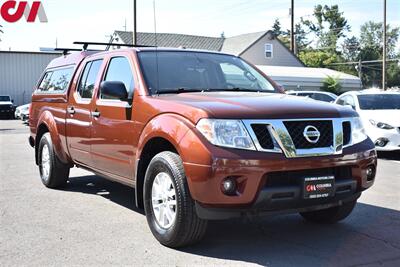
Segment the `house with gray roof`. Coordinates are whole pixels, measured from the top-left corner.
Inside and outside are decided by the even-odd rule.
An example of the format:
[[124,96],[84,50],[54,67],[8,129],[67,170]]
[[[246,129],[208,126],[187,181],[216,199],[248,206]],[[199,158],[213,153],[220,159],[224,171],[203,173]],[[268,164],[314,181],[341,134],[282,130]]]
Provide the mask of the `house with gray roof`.
[[[188,35],[184,34],[157,33],[157,37],[154,33],[149,33],[137,32],[137,41],[139,45],[143,45],[165,47],[183,47],[193,49],[216,51],[237,55],[254,64],[259,65],[281,66],[304,67],[303,63],[274,35],[272,31],[264,31],[254,33],[244,34],[227,38],[223,37],[212,37]],[[133,44],[133,32],[115,31],[114,36],[115,40],[121,41],[126,44]]]
[[[324,79],[329,76],[333,76],[338,77],[342,85],[344,91],[355,90],[361,89],[362,85],[360,79],[355,76],[323,68],[308,68],[276,37],[272,31],[261,31],[263,32],[248,33],[230,37],[212,37],[181,34],[165,33],[145,33],[141,32],[137,33],[137,40],[139,45],[166,47],[183,47],[187,48],[222,52],[239,56],[257,66],[261,70],[288,90],[319,90],[322,85]],[[113,36],[115,41],[129,44],[133,44],[133,32],[115,31]]]

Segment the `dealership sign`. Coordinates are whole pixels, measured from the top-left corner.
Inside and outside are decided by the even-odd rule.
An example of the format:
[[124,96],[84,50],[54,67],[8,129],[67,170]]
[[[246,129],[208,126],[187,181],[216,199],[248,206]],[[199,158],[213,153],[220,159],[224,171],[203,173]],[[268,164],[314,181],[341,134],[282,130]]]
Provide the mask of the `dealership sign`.
[[26,1],[6,1],[0,5],[0,12],[1,18],[7,22],[12,23],[19,21],[24,16],[26,21],[32,23],[36,21],[37,17],[41,23],[49,22],[48,21],[43,5],[40,1],[33,1],[31,5]]

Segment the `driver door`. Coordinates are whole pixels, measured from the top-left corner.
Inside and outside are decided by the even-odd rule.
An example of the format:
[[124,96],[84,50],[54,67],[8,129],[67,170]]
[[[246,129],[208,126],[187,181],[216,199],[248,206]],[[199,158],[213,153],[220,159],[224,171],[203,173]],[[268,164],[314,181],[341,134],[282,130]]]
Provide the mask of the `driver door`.
[[[91,151],[94,168],[125,183],[131,183],[133,179],[134,161],[136,150],[134,141],[138,134],[132,115],[134,107],[131,101],[124,101],[117,99],[113,99],[102,95],[99,89],[95,100],[92,121],[92,126]],[[107,69],[101,81],[119,81],[123,82],[128,92],[128,96],[132,99],[134,94],[135,82],[133,71],[133,62],[128,53],[117,53],[107,59]]]

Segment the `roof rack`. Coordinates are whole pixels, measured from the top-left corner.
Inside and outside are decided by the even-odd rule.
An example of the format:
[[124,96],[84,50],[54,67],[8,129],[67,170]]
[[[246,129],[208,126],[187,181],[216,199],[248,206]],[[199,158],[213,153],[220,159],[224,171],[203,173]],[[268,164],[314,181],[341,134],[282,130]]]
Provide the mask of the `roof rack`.
[[62,51],[63,55],[67,55],[69,53],[67,52],[74,51],[82,51],[82,49],[70,48],[56,48],[52,50],[55,51]]
[[[99,46],[97,45],[107,46],[107,49],[105,50],[109,50],[109,47],[112,46],[129,47],[155,47],[155,46],[137,45],[126,44],[116,43],[108,42],[110,43],[94,42],[85,42],[77,41],[72,44],[83,45],[83,50],[87,50],[88,46],[90,45],[94,45]],[[81,51],[80,49],[79,51]]]

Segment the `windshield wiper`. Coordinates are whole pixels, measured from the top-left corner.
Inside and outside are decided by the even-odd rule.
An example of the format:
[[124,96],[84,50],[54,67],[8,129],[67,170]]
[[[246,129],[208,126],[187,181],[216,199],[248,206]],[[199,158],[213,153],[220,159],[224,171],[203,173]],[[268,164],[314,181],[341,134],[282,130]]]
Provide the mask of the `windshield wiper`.
[[157,90],[156,89],[155,94],[169,94],[173,93],[177,94],[184,93],[198,92],[202,92],[206,90],[202,89],[196,89],[181,87],[177,88],[166,88],[161,90]]
[[209,92],[212,91],[229,91],[252,92],[260,92],[263,90],[257,89],[253,89],[245,88],[235,87],[233,88],[214,88],[206,89],[205,91]]

